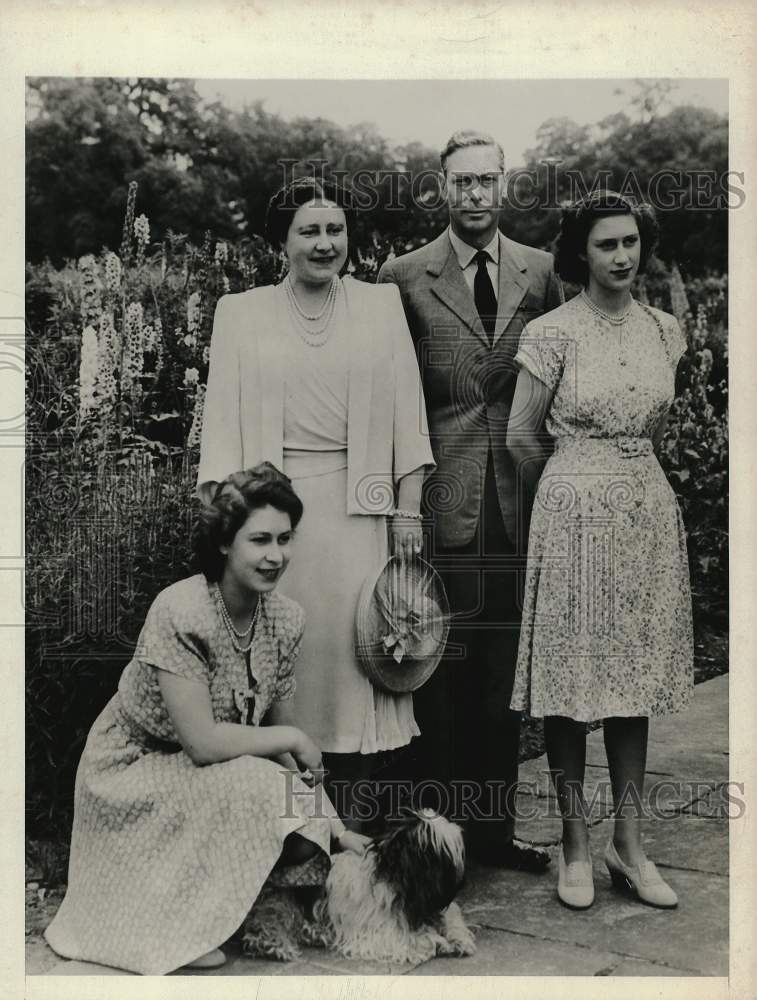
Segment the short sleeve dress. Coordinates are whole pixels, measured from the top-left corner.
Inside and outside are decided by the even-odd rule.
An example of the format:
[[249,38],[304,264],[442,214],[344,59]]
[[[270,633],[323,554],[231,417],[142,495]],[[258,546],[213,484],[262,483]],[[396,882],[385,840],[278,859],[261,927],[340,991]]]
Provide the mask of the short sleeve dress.
[[651,716],[684,710],[693,691],[693,643],[690,587],[684,527],[677,500],[654,454],[651,436],[673,401],[676,366],[687,345],[674,317],[633,301],[627,320],[617,325],[601,316],[580,295],[525,328],[515,360],[554,392],[546,423],[556,447],[541,476],[531,518],[523,618],[511,706],[535,716],[560,715],[584,722],[615,716]]
[[77,773],[68,886],[64,901],[45,934],[49,945],[64,957],[95,962],[145,974],[166,974],[225,942],[242,923],[279,857],[285,837],[296,831],[322,848],[322,867],[327,872],[332,808],[326,797],[268,759],[248,755],[208,766],[197,766],[181,748],[159,689],[159,669],[208,685],[215,721],[258,725],[273,702],[290,697],[294,690],[294,667],[305,623],[301,606],[275,592],[264,596],[248,663],[232,645],[216,604],[214,587],[199,574],[162,590],[149,610],[133,659],[123,671],[118,691],[92,726]]

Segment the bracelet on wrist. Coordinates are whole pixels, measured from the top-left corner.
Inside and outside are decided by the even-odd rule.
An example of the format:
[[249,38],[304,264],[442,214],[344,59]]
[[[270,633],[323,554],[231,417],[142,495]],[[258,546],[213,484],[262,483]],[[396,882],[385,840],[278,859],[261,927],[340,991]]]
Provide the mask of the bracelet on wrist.
[[422,521],[424,516],[420,513],[401,509],[395,509],[390,512],[389,516],[398,518],[402,518]]

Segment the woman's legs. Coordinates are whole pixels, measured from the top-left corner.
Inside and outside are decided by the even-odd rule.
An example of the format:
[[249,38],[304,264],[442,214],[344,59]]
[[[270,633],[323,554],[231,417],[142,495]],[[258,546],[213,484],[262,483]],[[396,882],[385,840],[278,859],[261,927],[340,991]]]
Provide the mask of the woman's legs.
[[586,750],[586,724],[561,716],[549,716],[544,719],[545,741],[550,769],[563,822],[563,853],[567,864],[576,861],[587,861],[589,857],[589,841],[587,825],[587,811],[583,791]]
[[648,717],[613,717],[604,720],[604,740],[607,755],[615,808],[614,843],[621,860],[626,864],[635,866],[645,859],[641,843],[641,818],[648,735]]
[[355,753],[323,753],[324,766],[327,772],[324,783],[326,792],[348,830],[360,833],[367,820],[374,818],[371,814],[378,806],[376,796],[366,794],[367,789],[359,787],[362,782],[366,782],[370,776],[374,765],[375,755]]

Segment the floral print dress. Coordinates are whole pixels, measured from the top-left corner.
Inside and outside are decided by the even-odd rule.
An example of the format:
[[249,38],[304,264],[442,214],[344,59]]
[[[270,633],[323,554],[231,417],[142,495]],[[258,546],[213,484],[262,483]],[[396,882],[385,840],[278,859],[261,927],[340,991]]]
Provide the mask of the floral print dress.
[[627,321],[616,325],[598,315],[581,294],[525,328],[515,360],[554,392],[545,424],[556,445],[540,479],[531,518],[523,620],[511,707],[537,716],[560,715],[584,722],[615,716],[649,716],[681,711],[688,704],[693,687],[693,649],[691,599],[684,527],[676,498],[654,454],[651,437],[673,401],[676,366],[686,344],[675,318],[634,301]]
[[78,768],[67,895],[45,935],[52,948],[65,957],[95,962],[145,974],[166,974],[220,945],[239,928],[278,859],[286,836],[295,831],[319,845],[327,872],[332,809],[328,799],[269,759],[247,755],[208,766],[196,766],[179,744],[159,689],[159,669],[208,685],[215,721],[258,725],[272,703],[290,697],[294,690],[294,666],[304,627],[304,615],[298,604],[274,592],[264,596],[250,655],[250,674],[244,655],[235,651],[214,601],[214,588],[199,574],[162,590],[151,606],[133,658],[122,674],[118,690],[92,727]]

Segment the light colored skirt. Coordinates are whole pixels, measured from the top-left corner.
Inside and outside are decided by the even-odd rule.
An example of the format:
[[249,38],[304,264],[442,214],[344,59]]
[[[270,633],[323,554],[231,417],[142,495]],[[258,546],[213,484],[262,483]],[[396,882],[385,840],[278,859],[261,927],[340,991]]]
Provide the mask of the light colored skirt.
[[102,712],[91,731],[77,772],[74,820],[66,897],[45,934],[48,944],[62,957],[97,963],[148,975],[165,975],[225,942],[243,922],[266,881],[307,874],[275,869],[287,836],[295,831],[322,849],[316,856],[327,869],[333,808],[325,797],[317,796],[296,776],[287,775],[275,761],[248,755],[198,768],[183,751],[149,750],[122,710],[118,693]]
[[693,641],[691,601],[684,526],[677,502],[647,438],[602,439],[578,437],[560,440],[540,479],[531,521],[523,617],[515,681],[511,706],[537,717],[559,715],[583,722],[618,716],[654,716],[680,712],[689,705],[693,689]]
[[414,719],[411,694],[389,695],[374,688],[356,657],[355,617],[359,594],[367,574],[380,570],[388,555],[385,517],[345,514],[347,487],[346,452],[284,452],[284,471],[304,505],[304,516],[296,531],[291,560],[279,589],[302,605],[306,615],[306,628],[296,668],[297,689],[293,700],[297,725],[310,735],[322,751],[337,753],[372,753],[406,745],[419,730]]

